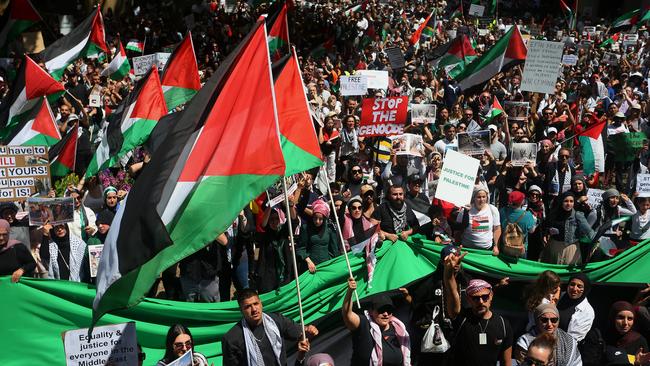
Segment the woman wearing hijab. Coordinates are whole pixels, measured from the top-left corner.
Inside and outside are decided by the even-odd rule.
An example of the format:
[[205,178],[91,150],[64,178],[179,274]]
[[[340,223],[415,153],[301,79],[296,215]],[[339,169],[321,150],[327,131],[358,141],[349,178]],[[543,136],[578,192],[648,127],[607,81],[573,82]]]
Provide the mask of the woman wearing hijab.
[[575,194],[571,191],[567,191],[559,198],[559,204],[554,213],[548,217],[544,225],[546,232],[545,239],[546,245],[541,254],[540,261],[553,264],[565,264],[569,265],[582,263],[582,259],[580,249],[578,244],[580,238],[585,237],[592,239],[595,234],[582,212],[578,212],[574,209],[575,199]]
[[575,199],[574,209],[579,212],[582,212],[590,225],[593,225],[596,220],[596,212],[588,203],[588,188],[584,176],[578,174],[572,177],[571,184],[571,191],[574,193]]
[[9,222],[3,219],[0,219],[0,276],[11,275],[12,282],[17,282],[24,274],[31,275],[35,268],[36,264],[28,249],[18,241],[10,238],[10,226]]
[[118,191],[114,186],[110,186],[105,188],[103,192],[104,206],[103,205],[104,210],[110,210],[114,214],[116,213],[118,206],[119,199],[118,198]]
[[68,224],[59,224],[53,227],[48,224],[43,226],[43,242],[40,249],[40,255],[43,262],[47,264],[48,274],[48,278],[67,280],[75,282],[88,282],[89,270],[86,252],[86,243],[80,238],[69,232]]
[[[355,245],[365,241],[370,236],[365,233],[373,226],[369,219],[362,214],[363,204],[362,199],[358,196],[356,196],[351,198],[347,205],[347,211],[344,215],[343,234],[345,245],[348,250]],[[374,233],[368,233],[371,235]]]
[[608,323],[608,330],[605,334],[605,341],[608,346],[624,349],[628,355],[629,363],[634,363],[640,351],[648,352],[648,344],[646,339],[640,333],[633,329],[636,315],[636,310],[634,306],[628,302],[624,301],[618,301],[613,304],[610,309]]
[[626,249],[630,242],[622,240],[621,225],[611,225],[608,223],[623,216],[630,216],[636,214],[637,210],[631,199],[624,194],[620,194],[618,190],[611,188],[602,193],[602,200],[600,205],[596,210],[596,221],[593,227],[597,229],[606,224],[609,228],[604,232],[603,237],[607,237],[613,241],[619,249]]
[[577,342],[581,342],[585,337],[591,328],[595,317],[595,313],[587,298],[591,288],[591,283],[587,276],[583,273],[578,273],[571,276],[568,283],[566,291],[561,297],[557,305],[557,308],[560,314],[560,322],[559,327],[573,337]]
[[534,314],[535,322],[535,326],[532,330],[518,338],[513,349],[513,357],[521,364],[525,358],[530,345],[536,337],[544,333],[553,335],[556,341],[550,365],[559,366],[580,366],[582,363],[576,340],[564,331],[558,327],[561,315],[554,304],[541,304],[535,308]]
[[[267,207],[261,220],[262,229],[257,238],[257,242],[259,246],[259,252],[255,270],[256,275],[257,289],[259,293],[265,293],[276,289],[290,281],[292,272],[289,264],[291,256],[289,238],[289,230],[285,212],[284,210],[278,207],[273,208]],[[299,221],[297,218],[296,207],[292,202],[293,198],[290,196],[290,210],[292,218],[292,222],[294,230],[299,226]]]
[[329,216],[330,212],[329,204],[324,201],[319,199],[312,204],[313,214],[311,221],[303,225],[300,232],[300,238],[296,253],[297,257],[305,263],[310,273],[315,273],[317,265],[339,255],[339,246],[336,233],[327,225],[326,221]]

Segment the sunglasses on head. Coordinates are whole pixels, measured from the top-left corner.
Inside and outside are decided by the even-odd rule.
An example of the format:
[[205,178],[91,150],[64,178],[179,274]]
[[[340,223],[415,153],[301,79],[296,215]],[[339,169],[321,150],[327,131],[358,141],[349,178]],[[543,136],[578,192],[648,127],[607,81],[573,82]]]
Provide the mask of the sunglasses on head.
[[558,317],[549,318],[547,317],[538,317],[539,321],[544,324],[549,322],[553,324],[554,324],[558,323],[559,319]]

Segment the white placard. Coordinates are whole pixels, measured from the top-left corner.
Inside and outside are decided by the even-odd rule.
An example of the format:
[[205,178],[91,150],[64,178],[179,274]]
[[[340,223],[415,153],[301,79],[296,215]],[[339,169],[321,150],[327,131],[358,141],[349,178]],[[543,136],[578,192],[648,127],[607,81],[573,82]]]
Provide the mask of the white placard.
[[92,334],[90,341],[88,341],[88,328],[66,331],[64,334],[64,347],[67,366],[100,365],[104,365],[109,363],[113,366],[130,366],[139,364],[137,358],[138,352],[136,330],[134,322],[95,327]]
[[192,366],[193,362],[193,358],[192,351],[190,350],[177,359],[171,363],[170,363],[166,366]]
[[88,106],[90,107],[94,107],[101,108],[101,95],[98,93],[93,93],[89,95],[89,101]]
[[480,5],[476,4],[470,4],[470,7],[468,13],[471,16],[475,16],[479,17],[483,16],[485,10],[485,6]]
[[586,26],[583,28],[583,32],[585,35],[589,35],[593,36],[596,35],[596,27],[594,26]]
[[604,190],[597,189],[593,188],[589,188],[587,192],[587,198],[588,198],[587,202],[591,207],[593,209],[597,208],[600,204],[602,200],[602,195],[604,192]]
[[638,197],[650,197],[650,174],[637,174],[636,185],[636,192],[638,193]]
[[158,52],[154,55],[156,55],[155,61],[159,71],[163,70],[168,60],[171,55],[171,53],[165,52]]
[[555,84],[557,80],[561,63],[564,45],[562,42],[555,42],[531,39],[528,44],[528,48],[521,85],[521,90],[526,91],[553,94],[555,91]]
[[475,180],[478,172],[479,160],[460,153],[453,150],[447,150],[444,159],[441,173],[435,195],[436,198],[452,203],[457,206],[461,207],[471,203],[471,199],[475,185]]
[[133,63],[134,75],[138,76],[146,74],[154,63],[156,55],[154,54],[150,54],[148,55],[132,57],[131,60]]
[[389,81],[388,71],[382,70],[357,70],[354,75],[362,75],[366,76],[367,80],[367,88],[372,89],[387,89]]
[[350,96],[365,95],[367,91],[368,85],[368,80],[367,76],[363,75],[355,75],[351,76],[340,76],[340,92],[341,96]]
[[577,64],[578,60],[578,55],[568,54],[562,57],[562,63],[563,65],[574,66]]
[[626,46],[631,46],[636,45],[639,37],[638,34],[623,34],[623,45]]
[[477,32],[478,30],[478,35],[481,36],[486,36],[488,34],[489,30],[487,29],[478,29]]
[[410,104],[411,120],[411,124],[430,124],[435,123],[437,111],[437,108],[435,104]]

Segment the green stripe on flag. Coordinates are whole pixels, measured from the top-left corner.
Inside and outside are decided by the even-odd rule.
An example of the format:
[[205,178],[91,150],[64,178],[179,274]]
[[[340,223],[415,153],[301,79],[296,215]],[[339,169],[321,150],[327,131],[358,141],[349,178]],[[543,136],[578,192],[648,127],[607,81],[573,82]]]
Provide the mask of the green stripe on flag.
[[178,106],[188,102],[199,91],[192,89],[177,87],[171,87],[164,92],[164,96],[166,104],[168,110],[172,110]]
[[23,146],[42,146],[42,145],[50,147],[57,143],[59,140],[48,135],[43,134],[39,134],[21,144]]
[[314,168],[323,165],[323,161],[317,157],[305,151],[286,138],[285,136],[281,135],[280,137],[282,150],[285,160],[286,168],[285,175],[288,176]]
[[579,139],[583,164],[583,170],[585,175],[592,175],[595,171],[595,161],[594,152],[592,148],[591,142],[591,138],[587,136],[579,136]]

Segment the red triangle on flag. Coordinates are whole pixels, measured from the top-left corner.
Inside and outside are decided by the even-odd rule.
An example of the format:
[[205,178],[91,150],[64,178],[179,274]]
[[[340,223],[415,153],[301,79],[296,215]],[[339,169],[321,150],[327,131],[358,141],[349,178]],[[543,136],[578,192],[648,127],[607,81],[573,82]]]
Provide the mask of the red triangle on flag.
[[55,121],[47,99],[43,97],[42,103],[39,111],[36,116],[32,125],[32,130],[59,140],[61,139],[60,133]]
[[514,60],[525,60],[527,53],[527,49],[519,29],[517,25],[512,26],[515,28],[510,38],[507,50],[506,51],[505,57]]
[[129,117],[132,118],[139,118],[158,121],[159,119],[167,114],[167,109],[159,78],[157,67],[154,66],[151,73],[149,73],[148,78],[142,87],[136,100],[135,105]]
[[39,13],[35,10],[33,6],[29,0],[11,0],[11,19],[20,20],[25,20],[32,21],[36,22],[42,19]]
[[590,125],[583,131],[579,133],[579,136],[585,136],[589,137],[593,139],[598,139],[599,135],[600,137],[607,121],[604,117],[601,121],[596,116],[592,114],[590,118]]
[[162,85],[184,88],[188,89],[199,90],[201,86],[198,70],[191,34],[191,32],[189,32],[179,46],[175,49],[173,54],[166,65],[162,77]]
[[65,91],[65,87],[54,79],[28,56],[25,56],[26,65],[24,79],[25,77],[25,84],[26,98],[29,100],[42,96],[50,95],[57,92],[61,92]]
[[91,32],[89,40],[100,48],[105,52],[108,53],[108,47],[105,40],[105,32],[103,20],[101,12],[99,7],[98,7],[94,18],[92,24]]

